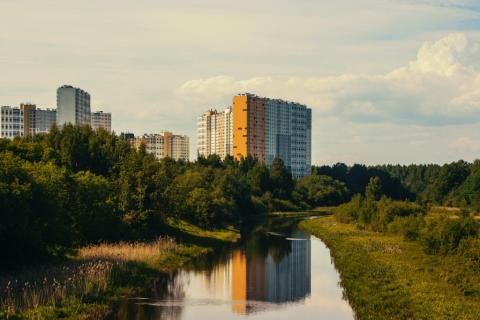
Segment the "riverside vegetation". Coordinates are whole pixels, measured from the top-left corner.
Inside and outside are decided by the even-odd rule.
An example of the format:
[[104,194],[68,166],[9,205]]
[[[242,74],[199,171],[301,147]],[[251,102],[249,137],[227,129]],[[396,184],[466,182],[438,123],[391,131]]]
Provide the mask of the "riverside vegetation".
[[393,200],[382,195],[380,178],[371,178],[364,195],[357,194],[349,202],[334,209],[334,216],[302,222],[301,227],[320,237],[331,250],[336,266],[339,270],[346,296],[360,319],[477,319],[480,312],[480,220],[475,211],[465,208],[430,207],[414,202]]
[[[335,224],[328,218],[311,221],[309,228],[330,246],[341,273],[348,297],[361,319],[379,315],[376,319],[409,317],[416,314],[409,305],[412,295],[402,283],[394,287],[398,274],[372,255],[376,248],[392,257],[409,258],[395,253],[410,252],[402,246],[415,247],[422,259],[433,259],[448,267],[440,272],[464,299],[452,299],[459,306],[469,307],[468,301],[478,299],[478,223],[471,210],[480,208],[480,162],[468,163],[462,161],[442,166],[347,166],[343,164],[313,168],[311,176],[294,180],[279,158],[269,168],[251,157],[236,161],[231,156],[222,160],[218,156],[201,157],[195,162],[174,161],[170,159],[157,160],[142,147],[135,151],[123,137],[100,130],[67,125],[61,130],[55,127],[47,134],[22,139],[0,140],[0,318],[43,318],[87,316],[101,318],[109,311],[108,304],[117,297],[134,294],[152,280],[158,272],[171,270],[192,257],[234,240],[236,236],[235,228],[247,221],[272,212],[312,209],[318,206],[341,206],[335,209]],[[351,232],[374,238],[391,237],[391,245],[369,241],[365,247],[367,254],[357,255],[347,235]],[[373,279],[356,275],[367,267],[375,272]],[[463,209],[438,209],[432,213],[432,205],[459,206]],[[425,314],[446,314],[439,308],[426,308]],[[429,295],[415,297],[417,303],[428,305]],[[446,286],[441,294],[448,297],[452,291]],[[436,299],[438,306],[449,306],[441,299]],[[348,250],[354,250],[342,260],[341,255]],[[430,271],[431,267],[419,265],[419,269]],[[357,266],[347,270],[346,265]],[[378,294],[391,292],[379,298]],[[352,270],[354,277],[348,282]]]

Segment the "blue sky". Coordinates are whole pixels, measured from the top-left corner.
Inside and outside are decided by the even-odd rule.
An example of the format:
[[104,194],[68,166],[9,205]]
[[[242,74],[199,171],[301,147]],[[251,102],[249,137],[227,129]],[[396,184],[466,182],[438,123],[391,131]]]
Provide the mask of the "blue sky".
[[230,104],[232,95],[244,91],[302,102],[313,108],[313,164],[322,164],[340,161],[350,163],[441,163],[461,159],[472,160],[480,156],[480,2],[468,0],[442,0],[434,1],[394,0],[324,1],[300,0],[228,1],[223,0],[183,1],[126,0],[80,1],[16,1],[2,0],[0,8],[0,105],[15,105],[28,100],[42,107],[55,107],[55,89],[62,84],[72,84],[90,92],[94,108],[113,112],[113,126],[116,131],[132,131],[138,134],[168,130],[191,135],[192,158],[196,147],[196,118],[203,111],[213,107],[222,108]]

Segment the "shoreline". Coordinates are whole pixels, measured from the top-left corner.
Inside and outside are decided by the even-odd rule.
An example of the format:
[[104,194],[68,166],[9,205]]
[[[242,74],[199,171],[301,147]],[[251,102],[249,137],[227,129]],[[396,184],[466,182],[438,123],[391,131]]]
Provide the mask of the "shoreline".
[[[114,304],[120,300],[142,294],[147,291],[153,279],[160,273],[167,273],[179,268],[192,259],[212,251],[223,244],[233,243],[237,240],[239,232],[232,228],[210,231],[199,228],[184,221],[169,221],[168,233],[175,234],[180,239],[174,248],[161,253],[157,256],[126,262],[113,267],[112,274],[102,292],[98,293],[82,295],[81,297],[73,296],[64,297],[58,304],[40,306],[18,313],[10,313],[4,310],[0,311],[0,319],[10,320],[23,319],[53,319],[57,318],[68,319],[102,319],[114,317]],[[99,259],[98,262],[104,262],[109,261]]]
[[402,237],[357,229],[354,225],[338,223],[333,217],[322,217],[314,219],[301,221],[299,227],[320,238],[330,250],[335,266],[339,272],[344,293],[359,319],[476,319],[480,311],[480,296],[466,296],[448,276],[451,266],[459,262],[454,256],[434,256],[425,254],[418,243],[404,240]]

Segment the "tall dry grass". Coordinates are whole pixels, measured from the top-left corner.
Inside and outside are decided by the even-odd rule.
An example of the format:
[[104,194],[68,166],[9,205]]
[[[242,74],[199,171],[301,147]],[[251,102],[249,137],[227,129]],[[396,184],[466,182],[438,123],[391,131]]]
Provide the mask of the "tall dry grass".
[[122,242],[115,244],[110,244],[106,243],[98,245],[87,246],[79,250],[78,258],[88,260],[103,260],[126,261],[147,261],[158,258],[158,256],[167,251],[175,248],[175,243],[173,239],[169,238],[160,238],[155,241],[148,243],[135,242],[135,243]]
[[76,258],[59,266],[44,266],[24,269],[16,274],[0,276],[0,310],[8,314],[16,314],[37,308],[41,306],[57,306],[65,304],[70,299],[82,299],[87,295],[96,295],[105,292],[110,284],[112,279],[117,271],[128,262],[149,262],[160,257],[168,251],[175,249],[175,242],[170,238],[160,238],[153,242],[145,243],[131,243],[123,242],[115,244],[102,244],[85,247],[80,249]]

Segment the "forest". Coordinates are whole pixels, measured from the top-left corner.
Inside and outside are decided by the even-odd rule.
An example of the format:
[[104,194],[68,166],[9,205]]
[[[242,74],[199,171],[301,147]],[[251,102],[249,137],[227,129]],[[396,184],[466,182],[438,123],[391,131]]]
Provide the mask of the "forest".
[[332,166],[321,166],[312,168],[312,174],[317,175],[323,175],[344,183],[349,191],[349,198],[357,194],[363,194],[371,178],[378,177],[380,181],[380,193],[397,200],[411,200],[420,203],[470,208],[480,211],[480,159],[471,163],[461,160],[453,163],[440,165],[436,164],[388,165],[368,166],[357,164],[350,167],[342,163],[338,163]]

